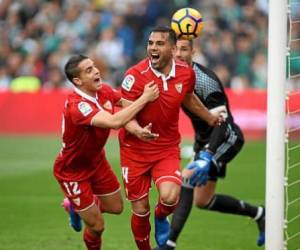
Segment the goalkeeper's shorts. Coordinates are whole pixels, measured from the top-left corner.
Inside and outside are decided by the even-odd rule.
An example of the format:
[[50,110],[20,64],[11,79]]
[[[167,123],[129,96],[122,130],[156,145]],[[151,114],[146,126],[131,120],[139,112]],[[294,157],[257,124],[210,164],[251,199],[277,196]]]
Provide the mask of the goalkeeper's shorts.
[[217,149],[216,154],[215,152],[213,163],[210,168],[208,181],[209,180],[211,181],[215,181],[219,178],[225,178],[227,165],[231,160],[235,158],[235,157],[240,151],[243,146],[244,142],[243,138],[241,137],[237,137],[233,145],[229,140],[228,140],[221,144]]

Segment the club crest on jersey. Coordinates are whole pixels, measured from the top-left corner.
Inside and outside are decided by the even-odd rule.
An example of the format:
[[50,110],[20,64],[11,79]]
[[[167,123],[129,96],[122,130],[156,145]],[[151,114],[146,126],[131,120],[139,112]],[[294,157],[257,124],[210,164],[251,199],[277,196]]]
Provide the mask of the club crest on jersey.
[[103,104],[103,107],[108,110],[112,110],[112,104],[109,100],[107,101]]
[[135,77],[134,76],[129,74],[130,75],[127,75],[124,79],[122,83],[122,88],[128,91],[130,91],[135,81]]
[[178,93],[181,93],[183,88],[183,84],[181,83],[177,83],[176,85],[175,83],[175,87]]
[[89,115],[93,110],[91,106],[86,102],[81,102],[78,104],[78,108],[81,113],[85,116]]

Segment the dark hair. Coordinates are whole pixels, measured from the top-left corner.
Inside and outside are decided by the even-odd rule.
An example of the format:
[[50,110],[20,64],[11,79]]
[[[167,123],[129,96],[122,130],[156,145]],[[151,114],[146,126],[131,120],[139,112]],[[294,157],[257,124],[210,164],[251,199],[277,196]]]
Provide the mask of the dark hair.
[[[191,40],[187,40],[190,47],[193,49],[194,45],[193,44],[193,39],[189,39]],[[183,38],[182,40],[184,40]]]
[[177,37],[175,31],[168,26],[158,26],[154,28],[153,28],[150,33],[150,34],[154,32],[158,32],[167,33],[169,34],[169,41],[174,44],[176,44],[177,40]]
[[78,67],[79,63],[84,60],[87,59],[88,59],[88,57],[83,55],[74,55],[69,59],[65,65],[64,69],[67,79],[73,83],[73,81],[72,81],[74,77],[78,77],[80,72],[80,70]]

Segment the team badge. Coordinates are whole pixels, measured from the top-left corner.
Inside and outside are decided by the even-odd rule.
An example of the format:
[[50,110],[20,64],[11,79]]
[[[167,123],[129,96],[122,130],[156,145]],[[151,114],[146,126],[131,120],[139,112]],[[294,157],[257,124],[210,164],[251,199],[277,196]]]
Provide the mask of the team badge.
[[71,200],[78,206],[80,206],[80,198],[78,197]]
[[112,103],[110,101],[106,101],[103,105],[104,108],[108,110],[112,110]]
[[175,87],[178,93],[181,93],[183,88],[183,84],[181,83],[177,83],[176,85],[175,83]]
[[81,113],[85,116],[89,115],[93,110],[91,106],[86,102],[81,102],[78,104],[78,108]]
[[129,74],[130,75],[127,75],[124,79],[122,83],[122,88],[128,91],[130,91],[135,81],[135,77],[134,76]]

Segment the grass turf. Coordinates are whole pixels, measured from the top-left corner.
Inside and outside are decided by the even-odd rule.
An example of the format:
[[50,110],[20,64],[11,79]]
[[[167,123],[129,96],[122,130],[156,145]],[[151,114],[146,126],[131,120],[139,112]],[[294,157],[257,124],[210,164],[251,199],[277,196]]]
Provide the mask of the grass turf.
[[[71,250],[84,249],[81,234],[76,233],[69,228],[67,215],[60,206],[62,195],[52,173],[52,167],[53,161],[60,147],[60,141],[59,137],[1,136],[0,141],[0,212],[1,216],[0,223],[0,250]],[[256,224],[249,219],[238,216],[227,215],[204,211],[194,208],[178,242],[178,250],[249,250],[258,249],[256,245],[257,231]],[[264,204],[265,164],[265,142],[261,142],[247,142],[243,150],[229,166],[226,179],[219,182],[217,191],[235,196],[254,204]],[[106,229],[103,238],[103,250],[136,250],[130,230],[130,205],[125,201],[125,209],[122,215],[117,216],[105,215]],[[120,173],[118,148],[116,139],[110,139],[107,145],[106,150],[109,161],[115,169],[120,181]],[[152,189],[151,198],[152,209],[157,198],[156,191]],[[152,230],[152,242],[154,247],[153,230]],[[192,142],[186,140],[184,144]]]

